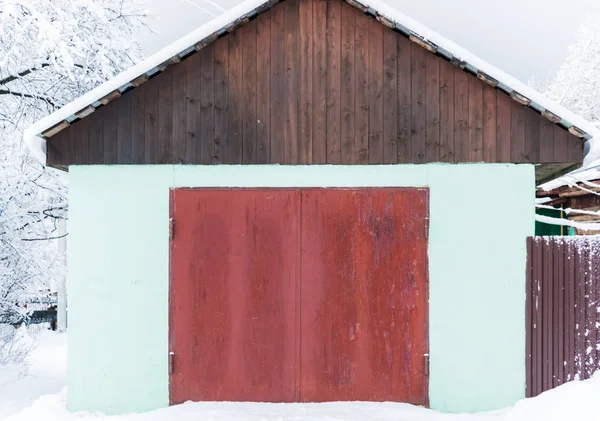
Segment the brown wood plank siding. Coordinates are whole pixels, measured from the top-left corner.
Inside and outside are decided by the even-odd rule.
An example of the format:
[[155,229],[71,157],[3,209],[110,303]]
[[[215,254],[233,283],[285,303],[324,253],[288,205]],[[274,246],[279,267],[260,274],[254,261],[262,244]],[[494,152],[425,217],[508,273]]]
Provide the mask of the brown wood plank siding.
[[412,157],[411,162],[418,163],[425,163],[426,137],[426,97],[426,66],[428,55],[427,50],[420,48],[412,48],[411,63],[411,99],[412,116],[411,121],[411,147]]
[[313,94],[313,111],[312,159],[314,164],[325,164],[327,161],[327,57],[327,3],[322,0],[313,0],[313,84],[312,88]]
[[176,164],[182,164],[186,162],[187,115],[187,78],[186,65],[173,66],[173,114],[172,137],[171,141],[172,145],[172,162]]
[[[118,121],[117,120],[117,102],[113,101],[100,109],[94,114],[102,115],[103,127],[103,162],[109,164],[116,164],[118,155],[117,130]],[[156,142],[155,146],[159,146],[159,142]]]
[[299,0],[288,0],[283,3],[285,15],[285,54],[284,58],[285,66],[284,91],[285,95],[284,104],[284,130],[283,134],[284,148],[284,164],[294,164],[299,163],[298,126],[299,120],[298,116],[299,82]]
[[[229,96],[228,73],[229,65],[228,42],[228,38],[221,38],[215,42],[214,85],[214,113],[215,129],[215,163],[229,163]],[[264,122],[267,128],[265,132],[270,133],[270,120],[265,119]],[[265,74],[270,74],[270,67],[263,70]],[[265,112],[270,117],[269,106]],[[267,86],[264,91],[268,93],[269,86]],[[266,83],[270,85],[270,78]],[[270,28],[268,36],[270,40]]]
[[[243,151],[243,107],[242,103],[244,99],[242,65],[242,46],[241,33],[237,30],[228,36],[229,42],[229,72],[228,76],[229,88],[229,164],[241,164]],[[207,139],[201,139],[202,144]]]
[[257,80],[257,41],[256,20],[253,20],[239,30],[242,41],[242,64],[243,96],[243,114],[242,143],[243,147],[242,164],[252,164],[256,163],[256,156],[257,136],[256,132],[257,124],[256,112],[257,104],[257,94],[256,90]]
[[171,66],[162,74],[159,80],[159,92],[158,101],[159,105],[158,116],[158,138],[157,142],[158,150],[158,164],[167,164],[172,162],[173,110],[173,76],[174,66]]
[[344,8],[342,9],[341,46],[341,86],[345,87],[341,92],[341,124],[340,128],[341,142],[340,148],[341,152],[341,164],[354,164],[356,155],[354,147],[355,127],[355,89],[347,89],[354,85],[356,77],[355,72],[355,20],[358,12],[352,8]]
[[370,92],[369,105],[369,163],[380,164],[384,162],[383,128],[383,110],[384,106],[383,99],[383,35],[384,25],[369,25],[370,32],[369,33],[369,88]]
[[[237,29],[210,44],[86,117],[88,129],[75,128],[80,122],[75,123],[49,140],[48,164],[59,166],[71,164],[158,164],[162,163],[209,164],[377,164],[443,162],[490,162],[581,163],[583,156],[583,141],[459,67],[431,53],[341,0],[284,0]],[[77,141],[69,142],[71,130],[77,132]],[[80,131],[89,135],[80,140]]]
[[398,141],[397,145],[398,155],[397,159],[398,163],[408,163],[412,162],[412,144],[411,140],[412,136],[412,84],[411,75],[412,49],[417,47],[410,41],[403,37],[398,37],[398,58],[397,62],[398,66],[397,82],[398,88]]
[[[341,133],[340,129],[341,117],[341,64],[341,40],[342,18],[342,2],[339,1],[327,2],[326,22],[327,26],[326,34],[327,42],[327,138],[327,164],[339,164],[341,161]],[[345,89],[353,89],[350,86]]]
[[442,59],[440,62],[440,140],[439,157],[441,162],[454,162],[454,138],[455,117],[454,110],[454,68],[452,64]]
[[483,147],[482,158],[484,162],[497,162],[496,125],[497,106],[496,101],[496,91],[490,86],[484,84],[483,91]]
[[469,76],[458,68],[454,68],[454,130],[454,162],[469,162],[469,103]]
[[[285,99],[284,95],[285,67],[284,57],[285,53],[285,46],[284,41],[285,35],[284,26],[285,16],[283,4],[281,3],[271,8],[271,105],[271,162],[278,163],[284,163],[283,131],[284,127],[284,105]],[[230,57],[230,66],[233,65]]]
[[483,161],[483,84],[477,79],[473,78],[469,78],[468,83],[468,135],[469,139],[468,160],[470,162],[479,162]]
[[[355,124],[354,131],[355,135],[354,150],[355,164],[365,164],[369,163],[369,108],[370,104],[369,91],[369,25],[370,19],[365,15],[356,11],[355,26],[355,75],[356,75],[354,87],[355,91],[355,105],[354,109],[355,117]],[[348,89],[344,85],[342,89]]]
[[[130,164],[132,163],[131,122],[131,102],[132,96],[129,94],[125,94],[116,102],[117,108],[117,136],[118,148],[117,146],[118,153],[117,162],[120,164]],[[78,130],[76,126],[74,132],[77,134]]]
[[73,134],[70,138],[69,147],[71,153],[73,153],[72,161],[76,164],[84,164],[89,162],[89,126],[90,120],[84,119],[78,124],[74,126],[70,132]]
[[313,116],[312,112],[313,108],[313,38],[314,34],[313,25],[313,0],[305,0],[300,2],[299,6],[300,10],[299,17],[299,48],[300,52],[299,69],[299,119],[298,140],[299,144],[298,157],[298,163],[304,163],[308,164],[312,163],[312,156]]
[[201,150],[201,134],[200,104],[201,96],[201,66],[202,52],[193,56],[185,61],[187,77],[186,82],[186,113],[187,117],[186,122],[185,151],[185,164],[202,163]]
[[[217,156],[220,151],[215,150],[214,90],[214,43],[205,47],[201,52],[200,71],[200,87],[199,115],[200,123],[200,146],[201,164],[207,164],[214,163],[218,160]],[[250,97],[251,95],[248,90],[244,90]]]
[[426,64],[426,127],[425,162],[436,162],[440,161],[440,88],[440,58],[428,53]]
[[398,62],[397,58],[398,44],[398,38],[394,32],[385,28],[383,35],[383,118],[383,164],[393,164],[397,163],[398,155],[398,84]]

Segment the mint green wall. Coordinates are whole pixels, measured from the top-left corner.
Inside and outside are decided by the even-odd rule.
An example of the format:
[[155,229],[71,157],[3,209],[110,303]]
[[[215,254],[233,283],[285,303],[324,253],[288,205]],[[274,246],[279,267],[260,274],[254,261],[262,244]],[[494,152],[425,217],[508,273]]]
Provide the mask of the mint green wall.
[[341,186],[430,186],[430,351],[431,355],[430,398],[432,408],[450,412],[468,412],[498,409],[512,404],[525,396],[525,328],[524,323],[526,236],[534,233],[534,169],[532,165],[471,164],[457,165],[429,164],[424,165],[372,166],[75,166],[70,168],[69,279],[69,409],[74,410],[101,411],[112,414],[153,409],[168,405],[168,195],[170,187]]

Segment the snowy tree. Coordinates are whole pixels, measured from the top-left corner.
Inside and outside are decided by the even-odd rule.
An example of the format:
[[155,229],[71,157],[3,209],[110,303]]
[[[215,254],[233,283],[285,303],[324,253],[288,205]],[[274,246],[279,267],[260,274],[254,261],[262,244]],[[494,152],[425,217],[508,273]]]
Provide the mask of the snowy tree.
[[559,69],[555,77],[547,82],[535,81],[531,84],[549,97],[572,111],[593,122],[600,122],[600,17],[589,17],[580,27],[576,36],[576,42],[569,48],[565,62]]
[[144,24],[147,14],[136,0],[0,0],[0,323],[14,323],[22,319],[24,311],[20,303],[24,294],[34,293],[56,282],[64,276],[63,256],[59,255],[56,242],[62,235],[59,222],[67,216],[67,192],[66,179],[62,173],[45,168],[31,156],[22,142],[22,131],[30,124],[57,109],[121,71],[132,66],[139,58],[139,49],[132,36]]

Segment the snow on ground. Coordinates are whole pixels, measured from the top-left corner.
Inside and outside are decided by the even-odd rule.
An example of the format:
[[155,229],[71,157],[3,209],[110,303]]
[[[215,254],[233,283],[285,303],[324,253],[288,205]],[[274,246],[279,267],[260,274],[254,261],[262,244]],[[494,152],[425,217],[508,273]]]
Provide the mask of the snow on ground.
[[42,395],[55,394],[61,391],[66,383],[67,362],[66,355],[66,334],[59,334],[47,330],[46,325],[40,328],[34,326],[29,328],[29,335],[35,339],[32,351],[26,363],[18,366],[14,364],[7,367],[0,366],[0,420],[18,412],[31,405]]
[[30,356],[28,373],[24,374],[14,367],[9,371],[0,367],[0,421],[111,421],[277,421],[541,421],[600,420],[597,401],[600,394],[600,374],[590,381],[573,382],[535,398],[521,401],[515,407],[493,413],[450,415],[404,404],[386,403],[342,402],[316,404],[209,403],[188,403],[143,414],[133,414],[118,416],[106,416],[101,414],[69,413],[66,409],[66,345],[67,335],[44,331],[37,336],[38,345]]

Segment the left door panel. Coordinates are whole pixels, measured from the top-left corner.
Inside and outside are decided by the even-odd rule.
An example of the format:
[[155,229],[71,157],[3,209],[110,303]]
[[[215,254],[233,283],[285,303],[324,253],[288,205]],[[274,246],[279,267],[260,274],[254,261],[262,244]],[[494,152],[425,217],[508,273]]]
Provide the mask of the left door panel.
[[300,194],[298,190],[234,189],[173,189],[171,193],[171,217],[175,223],[170,244],[170,263],[169,343],[173,358],[169,384],[171,405],[187,401],[251,401],[290,402],[298,399],[298,320],[297,301],[300,261]]

